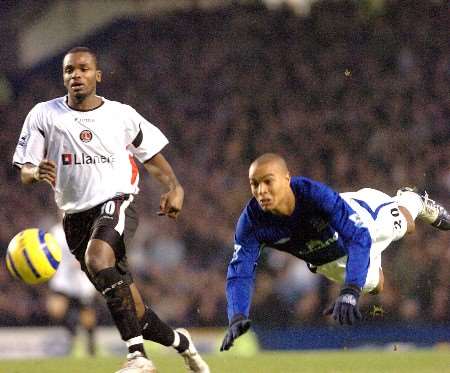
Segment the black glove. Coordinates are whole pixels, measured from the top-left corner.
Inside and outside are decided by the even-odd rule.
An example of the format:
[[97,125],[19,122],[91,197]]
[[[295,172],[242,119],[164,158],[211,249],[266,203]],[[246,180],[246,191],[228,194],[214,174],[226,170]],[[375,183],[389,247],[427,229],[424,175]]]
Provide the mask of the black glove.
[[236,315],[231,321],[227,332],[224,338],[221,346],[220,351],[226,351],[230,349],[233,345],[235,339],[247,332],[251,325],[251,320],[242,315]]
[[353,325],[356,319],[361,320],[362,316],[359,310],[358,306],[358,302],[361,291],[359,287],[352,285],[348,285],[342,289],[339,296],[333,305],[329,307],[324,311],[324,315],[333,315],[334,320],[338,321],[341,325]]

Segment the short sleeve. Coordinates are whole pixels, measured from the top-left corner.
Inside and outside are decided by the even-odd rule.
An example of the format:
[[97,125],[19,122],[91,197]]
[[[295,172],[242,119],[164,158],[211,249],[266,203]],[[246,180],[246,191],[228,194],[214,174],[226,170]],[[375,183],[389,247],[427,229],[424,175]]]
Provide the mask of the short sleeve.
[[20,168],[26,163],[30,163],[36,165],[40,163],[45,156],[45,134],[43,124],[41,106],[38,104],[30,111],[25,120],[13,157],[13,165],[14,165]]
[[164,148],[169,142],[167,138],[160,129],[148,121],[134,109],[128,106],[129,110],[129,116],[128,129],[130,144],[129,149],[136,158],[142,163],[150,159]]

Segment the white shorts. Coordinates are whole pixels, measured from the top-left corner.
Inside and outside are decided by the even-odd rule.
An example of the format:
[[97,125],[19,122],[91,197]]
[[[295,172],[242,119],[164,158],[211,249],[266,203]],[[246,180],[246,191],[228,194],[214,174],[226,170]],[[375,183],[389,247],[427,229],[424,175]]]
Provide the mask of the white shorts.
[[[399,209],[396,199],[380,191],[368,188],[365,188],[355,192],[342,193],[341,196],[360,217],[364,224],[368,229],[372,240],[372,244],[370,250],[370,259],[367,277],[362,291],[366,293],[375,289],[379,283],[381,264],[381,254],[392,242],[401,239],[407,231],[407,223],[406,219]],[[334,261],[317,267],[317,273],[320,273],[331,280],[341,284],[345,283],[345,274],[347,259],[347,255]]]

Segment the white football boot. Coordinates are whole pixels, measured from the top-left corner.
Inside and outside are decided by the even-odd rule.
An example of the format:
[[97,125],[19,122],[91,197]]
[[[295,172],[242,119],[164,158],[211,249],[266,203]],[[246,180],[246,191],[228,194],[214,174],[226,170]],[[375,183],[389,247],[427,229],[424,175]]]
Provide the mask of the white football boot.
[[450,216],[446,209],[442,205],[431,199],[429,197],[427,192],[419,193],[416,188],[404,187],[397,191],[397,195],[407,192],[411,192],[417,194],[421,198],[423,206],[422,210],[419,213],[418,218],[427,223],[438,229],[443,230],[450,230]]
[[142,352],[137,351],[127,354],[127,360],[124,364],[122,368],[115,373],[157,373],[157,371],[151,360],[143,356]]
[[183,358],[186,366],[188,368],[188,372],[197,373],[210,373],[209,365],[204,361],[198,352],[193,342],[189,332],[185,329],[180,328],[175,331],[184,335],[188,339],[189,343],[189,348],[180,354]]

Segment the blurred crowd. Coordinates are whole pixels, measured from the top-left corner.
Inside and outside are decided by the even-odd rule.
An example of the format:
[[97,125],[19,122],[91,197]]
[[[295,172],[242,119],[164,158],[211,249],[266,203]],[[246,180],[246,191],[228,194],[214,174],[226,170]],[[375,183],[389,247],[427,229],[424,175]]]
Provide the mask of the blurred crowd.
[[[119,20],[81,43],[96,49],[104,78],[97,93],[131,105],[166,134],[171,142],[163,152],[173,166],[186,191],[184,210],[177,222],[156,216],[161,186],[141,172],[141,192],[137,200],[141,221],[129,258],[137,283],[159,316],[173,325],[200,326],[226,326],[225,276],[233,248],[234,225],[249,195],[248,165],[258,155],[269,150],[285,156],[292,172],[325,182],[342,192],[369,186],[393,195],[401,186],[414,185],[427,190],[432,198],[449,205],[450,183],[450,47],[448,42],[449,14],[445,2],[427,1],[389,1],[374,13],[352,1],[326,1],[316,3],[308,17],[299,17],[287,9],[268,10],[261,6],[234,6],[220,10],[179,12],[157,17]],[[384,254],[385,291],[379,296],[362,297],[365,318],[369,321],[450,322],[450,236],[419,223],[416,233],[391,246]],[[61,74],[61,55],[14,80],[14,100],[1,105],[0,155],[3,163],[0,169],[1,242],[2,258],[11,237],[20,230],[32,226],[49,227],[57,216],[52,194],[47,185],[21,186],[17,171],[9,164],[25,117],[35,103],[65,94]],[[266,250],[259,267],[251,316],[259,325],[276,326],[328,323],[321,313],[339,289],[320,276],[311,274],[304,263],[281,253]],[[3,263],[0,269],[0,325],[31,325],[48,323],[44,305],[47,286],[29,287],[11,279]],[[108,319],[104,307],[98,310]]]

